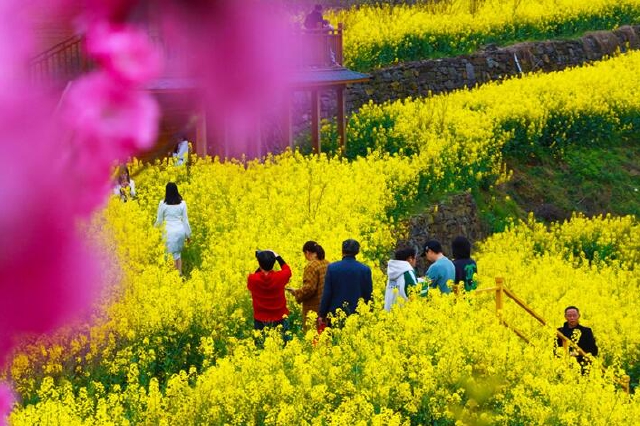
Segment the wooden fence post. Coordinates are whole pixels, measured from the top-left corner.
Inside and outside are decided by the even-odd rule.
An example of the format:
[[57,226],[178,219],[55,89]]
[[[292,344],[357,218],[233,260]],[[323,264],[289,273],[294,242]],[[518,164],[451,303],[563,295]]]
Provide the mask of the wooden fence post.
[[460,296],[462,293],[461,288],[461,284],[459,283],[454,283],[452,287],[453,287],[453,292],[456,296]]
[[627,394],[630,394],[630,376],[628,375],[623,375],[621,379],[621,383],[624,390]]
[[496,312],[500,319],[502,319],[502,313],[504,306],[504,278],[500,277],[495,277],[496,287]]

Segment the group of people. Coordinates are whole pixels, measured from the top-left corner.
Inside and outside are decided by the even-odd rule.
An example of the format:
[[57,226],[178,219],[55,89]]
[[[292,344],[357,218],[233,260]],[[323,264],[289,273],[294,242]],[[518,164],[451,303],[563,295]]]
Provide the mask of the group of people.
[[[136,192],[135,183],[131,177],[128,167],[123,164],[116,168],[116,174],[112,191],[114,195],[119,197],[124,203],[136,197]],[[178,135],[177,142],[173,150],[170,154],[174,161],[174,166],[181,166],[187,163],[189,151],[190,148],[188,139],[183,135]]]
[[[347,315],[354,313],[359,301],[370,302],[372,298],[373,287],[371,271],[369,267],[356,260],[360,247],[359,243],[351,238],[342,243],[342,260],[331,264],[325,258],[325,252],[322,246],[314,241],[307,241],[302,248],[303,254],[308,262],[304,270],[302,285],[299,289],[288,286],[291,276],[291,270],[282,257],[271,250],[256,251],[256,257],[260,268],[248,276],[247,286],[251,294],[254,313],[254,329],[259,330],[269,327],[281,326],[284,333],[288,328],[287,317],[289,313],[286,301],[285,292],[292,294],[297,302],[302,304],[304,330],[308,328],[308,317],[310,312],[316,312],[318,316],[318,326],[323,327],[331,324],[332,318],[340,308]],[[277,271],[273,270],[276,260],[281,268]]]
[[450,282],[463,284],[466,291],[474,290],[477,286],[476,275],[478,270],[476,262],[470,257],[471,251],[471,243],[465,236],[459,236],[452,241],[453,262],[445,256],[440,242],[436,240],[427,241],[420,256],[425,257],[431,264],[426,273],[426,278],[418,278],[414,269],[418,259],[418,254],[414,247],[399,248],[395,253],[395,259],[388,261],[387,272],[388,279],[385,294],[385,302],[384,309],[390,311],[392,306],[406,300],[411,289],[423,296],[427,294],[430,288],[437,288],[443,293],[447,294],[451,292]]
[[[172,255],[175,267],[182,276],[182,264],[181,255],[185,241],[189,242],[191,231],[187,213],[187,206],[181,196],[175,183],[170,181],[165,187],[165,197],[160,201],[157,211],[155,226],[159,227],[164,224],[164,235],[167,252]],[[130,177],[129,168],[125,165],[120,165],[116,170],[116,176],[112,191],[114,196],[119,197],[121,201],[126,202],[135,198],[137,194],[134,180]],[[175,166],[183,166],[188,160],[189,142],[185,135],[179,135],[172,155]]]
[[[325,252],[321,245],[314,241],[307,241],[302,248],[303,255],[308,262],[304,270],[301,287],[295,288],[288,285],[291,278],[291,270],[282,257],[271,250],[256,251],[259,268],[248,276],[248,288],[251,293],[254,312],[254,329],[259,330],[269,327],[282,326],[283,330],[288,329],[287,317],[289,313],[284,292],[289,292],[302,307],[303,328],[307,331],[309,312],[317,312],[318,330],[336,321],[338,309],[348,316],[355,313],[359,301],[371,302],[373,290],[371,268],[356,260],[361,245],[355,240],[349,239],[342,242],[342,260],[330,264],[325,258]],[[401,248],[395,252],[395,259],[388,261],[388,279],[384,308],[388,311],[402,299],[406,301],[411,287],[416,287],[416,293],[426,295],[430,288],[437,288],[444,293],[450,293],[449,282],[462,282],[468,291],[477,287],[475,276],[477,269],[476,262],[470,258],[471,244],[464,236],[454,239],[453,248],[456,258],[453,262],[443,254],[441,244],[435,240],[427,241],[421,254],[432,262],[424,278],[418,278],[414,269],[418,258],[415,248]],[[276,261],[280,266],[280,270],[274,271]]]
[[[302,307],[303,329],[307,331],[309,312],[317,312],[317,330],[329,325],[339,309],[347,316],[355,313],[359,301],[371,302],[373,289],[372,275],[369,267],[356,260],[361,245],[355,240],[349,239],[342,242],[342,260],[330,264],[326,258],[324,248],[315,241],[306,241],[301,250],[308,263],[304,270],[301,287],[293,288],[288,285],[292,275],[291,269],[280,255],[271,250],[255,251],[259,268],[248,276],[248,288],[251,293],[254,313],[254,329],[259,330],[269,327],[281,326],[284,334],[288,329],[287,317],[289,313],[284,292],[289,292]],[[465,236],[459,236],[451,243],[452,261],[444,255],[440,242],[436,240],[427,240],[420,254],[414,247],[404,247],[395,251],[394,259],[388,261],[384,309],[389,312],[394,305],[403,303],[412,292],[425,296],[429,290],[437,288],[443,294],[451,293],[450,283],[461,284],[467,292],[477,288],[476,275],[478,271],[477,264],[471,257],[471,243]],[[164,236],[167,252],[172,255],[175,267],[182,276],[182,262],[181,255],[185,242],[190,241],[191,233],[186,204],[173,181],[165,186],[165,196],[158,205],[155,227],[164,226]],[[580,348],[582,352],[570,348],[569,354],[575,357],[585,372],[591,361],[583,353],[598,356],[598,348],[592,330],[579,324],[580,312],[576,306],[570,306],[565,309],[565,323],[558,331],[557,346],[563,346],[561,334]],[[118,169],[118,180],[113,192],[125,202],[135,196],[135,184],[125,166]],[[419,255],[431,263],[424,277],[418,277],[415,268]],[[273,270],[276,262],[280,265],[280,270]]]
[[[286,342],[289,326],[287,318],[289,314],[285,292],[289,292],[302,307],[303,330],[309,329],[309,312],[317,312],[317,331],[329,325],[340,326],[343,318],[355,313],[360,300],[366,303],[371,302],[373,289],[371,269],[355,259],[361,247],[357,241],[349,239],[342,243],[342,260],[332,263],[326,261],[324,248],[315,241],[306,241],[301,250],[308,263],[304,270],[301,287],[295,288],[289,286],[292,275],[291,269],[280,255],[271,250],[255,251],[259,268],[248,276],[247,288],[251,292],[254,315],[254,330],[280,327]],[[451,292],[450,283],[461,284],[467,292],[477,288],[477,264],[471,257],[471,244],[467,238],[460,236],[452,241],[453,262],[444,255],[441,244],[435,240],[427,241],[421,253],[431,264],[424,277],[418,277],[415,268],[419,254],[413,247],[400,248],[395,253],[395,258],[388,262],[387,271],[388,277],[384,309],[390,311],[393,306],[407,300],[411,292],[425,296],[432,288],[446,294]],[[581,348],[583,352],[572,349],[568,353],[575,357],[585,372],[591,360],[582,353],[598,355],[598,349],[592,330],[579,324],[580,313],[577,307],[571,305],[565,309],[565,325],[558,329],[558,345],[562,346],[561,334]],[[273,270],[276,262],[280,265],[280,270]],[[341,309],[345,316],[335,315]]]

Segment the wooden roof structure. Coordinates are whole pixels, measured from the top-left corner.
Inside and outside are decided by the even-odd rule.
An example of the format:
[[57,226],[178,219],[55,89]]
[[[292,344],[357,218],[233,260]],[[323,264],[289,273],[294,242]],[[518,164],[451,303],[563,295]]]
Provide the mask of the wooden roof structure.
[[[350,70],[343,66],[343,27],[341,23],[336,29],[301,30],[295,36],[300,39],[303,48],[297,59],[290,83],[290,93],[286,94],[285,108],[282,119],[282,126],[285,130],[282,145],[293,147],[291,107],[293,93],[301,91],[311,93],[311,134],[314,153],[321,153],[320,121],[321,123],[320,92],[335,89],[337,97],[337,124],[340,146],[343,151],[347,143],[346,132],[346,108],[345,89],[347,85],[368,80],[368,75]],[[200,106],[189,114],[170,107],[170,102],[162,101],[181,94],[190,94],[198,90],[198,83],[194,78],[165,75],[145,87],[158,98],[163,109],[163,116],[171,122],[171,114],[179,115],[181,120],[189,122],[189,126],[194,126],[194,120],[187,119],[188,115],[199,117],[195,126],[195,134],[190,130],[195,150],[200,155],[212,155],[217,154],[224,159],[227,148],[226,131],[219,129],[207,129],[206,107]],[[82,50],[83,37],[79,35],[74,35],[45,51],[32,60],[30,71],[34,80],[47,81],[56,81],[64,85],[93,67],[86,59]],[[175,123],[179,120],[174,120],[170,130],[165,128],[163,139],[171,139],[170,133],[182,132]],[[260,131],[258,129],[256,146],[260,146]],[[217,139],[213,137],[215,132]]]

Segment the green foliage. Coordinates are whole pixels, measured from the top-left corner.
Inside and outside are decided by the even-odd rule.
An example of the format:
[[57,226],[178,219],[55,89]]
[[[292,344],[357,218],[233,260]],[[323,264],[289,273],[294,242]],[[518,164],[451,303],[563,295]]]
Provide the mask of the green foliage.
[[[364,9],[362,13],[357,9],[337,13],[332,19],[336,22],[344,22],[350,30],[345,33],[345,66],[360,71],[366,71],[404,62],[469,54],[488,44],[506,45],[523,41],[577,37],[588,31],[613,29],[621,25],[637,23],[640,18],[640,5],[627,2],[599,5],[594,9],[566,11],[539,16],[539,10],[518,16],[519,9],[528,5],[517,6],[515,1],[513,16],[493,16],[488,6],[479,8],[485,12],[474,19],[473,11],[458,10],[449,12],[429,10],[426,6],[407,6],[403,9],[389,9],[387,5]],[[404,20],[408,22],[406,31],[401,30],[399,24],[389,20]],[[465,25],[445,26],[451,19],[454,23],[456,15]],[[417,25],[414,21],[417,14],[423,15],[424,26]],[[392,27],[403,34],[395,34],[384,27]]]

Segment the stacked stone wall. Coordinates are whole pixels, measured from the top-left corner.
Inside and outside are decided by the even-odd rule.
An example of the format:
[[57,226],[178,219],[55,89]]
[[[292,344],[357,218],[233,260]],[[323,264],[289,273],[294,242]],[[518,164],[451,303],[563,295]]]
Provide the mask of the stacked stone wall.
[[[408,245],[421,249],[428,240],[435,239],[441,242],[444,254],[451,259],[451,243],[453,239],[460,235],[466,236],[472,244],[485,238],[487,234],[478,215],[478,210],[475,202],[470,194],[458,194],[436,205],[430,206],[422,213],[411,217],[405,224],[407,231],[407,238],[399,240],[396,247],[402,247]],[[427,265],[424,259],[419,259],[416,269],[419,273],[424,274]]]
[[603,31],[591,32],[576,40],[549,41],[520,43],[502,48],[487,46],[484,50],[473,54],[449,58],[411,62],[370,72],[371,81],[350,86],[347,91],[348,109],[354,111],[371,100],[376,103],[410,97],[418,97],[447,92],[457,89],[469,88],[489,82],[533,72],[548,72],[557,71],[599,60],[617,53],[640,48],[640,25],[621,27],[613,31]]

